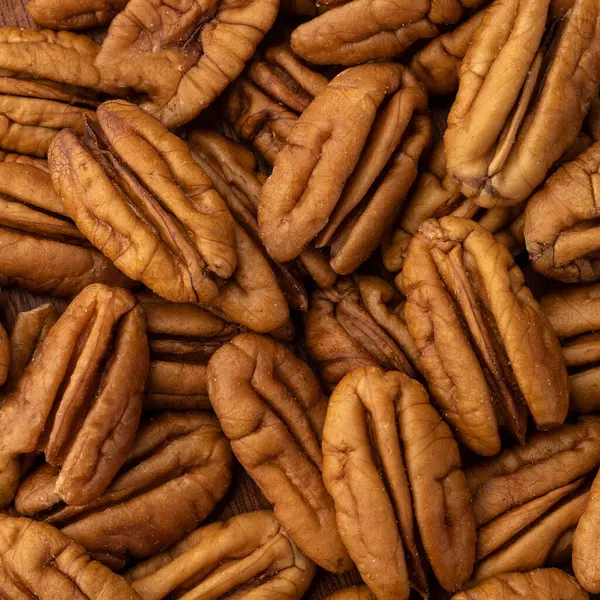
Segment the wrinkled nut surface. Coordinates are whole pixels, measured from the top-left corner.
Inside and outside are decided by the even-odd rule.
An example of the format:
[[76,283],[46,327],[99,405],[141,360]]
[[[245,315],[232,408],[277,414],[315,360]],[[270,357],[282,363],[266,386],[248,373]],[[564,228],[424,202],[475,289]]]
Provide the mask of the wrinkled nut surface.
[[283,530],[271,511],[262,511],[241,514],[224,521],[216,522],[198,529],[166,552],[139,564],[124,575],[142,600],[155,600],[185,598],[202,598],[206,600],[217,600],[223,597],[286,598],[299,600],[307,589],[315,573],[315,565],[301,553]]
[[339,274],[349,274],[367,259],[379,244],[381,237],[394,221],[417,174],[417,163],[431,136],[429,119],[418,114],[426,108],[427,99],[424,91],[410,71],[398,64],[377,63],[350,68],[335,77],[304,111],[292,128],[285,147],[276,155],[273,172],[262,188],[258,218],[261,237],[272,259],[283,262],[296,258],[312,241],[317,248],[329,246],[331,250],[331,266]]
[[112,22],[96,63],[106,80],[119,87],[130,88],[142,95],[141,107],[158,119],[168,128],[178,127],[191,120],[212,103],[228,84],[237,78],[264,35],[272,26],[279,8],[279,0],[211,0],[205,3],[197,0],[175,3],[158,0],[130,0],[125,8]]
[[376,366],[413,375],[418,362],[418,352],[404,319],[404,298],[390,285],[381,278],[364,275],[340,279],[335,286],[322,290],[315,290],[312,295],[309,310],[305,317],[304,340],[305,347],[312,361],[316,364],[322,379],[328,386],[333,387],[347,374],[360,367]]
[[600,231],[598,227],[598,218],[600,214],[596,202],[595,181],[600,170],[600,143],[596,143],[572,162],[562,166],[531,199],[527,207],[525,221],[525,237],[530,259],[535,269],[544,275],[565,282],[590,282],[600,279],[600,262],[597,257],[600,246]]
[[48,463],[60,468],[54,492],[68,504],[85,504],[97,498],[107,487],[123,463],[134,440],[140,417],[143,391],[148,371],[148,350],[143,313],[130,292],[97,284],[89,287],[79,294],[49,331],[14,389],[0,408],[0,455],[16,456],[31,453],[43,453]]
[[587,600],[589,597],[574,578],[559,569],[540,569],[523,573],[510,573],[491,578],[474,588],[455,595],[451,600],[573,600]]
[[0,386],[4,385],[8,377],[10,366],[10,342],[9,337],[4,327],[0,323]]
[[43,600],[63,600],[67,598],[93,600],[139,600],[138,596],[123,578],[89,557],[82,548],[68,537],[53,527],[25,519],[0,515],[0,587],[3,597],[9,600],[18,600],[32,598]]
[[208,370],[209,397],[214,410],[237,458],[273,506],[274,513],[291,539],[306,555],[323,568],[335,572],[347,571],[352,564],[337,531],[333,501],[327,492],[321,475],[322,463],[321,438],[327,403],[316,377],[307,365],[281,344],[270,339],[243,333],[218,350],[210,360]]
[[70,29],[75,30],[86,29],[103,25],[110,22],[126,5],[129,0],[30,0],[26,6],[33,20],[38,26],[53,29]]
[[398,372],[386,372],[376,367],[354,370],[338,384],[330,399],[323,434],[323,475],[328,490],[333,497],[340,534],[363,579],[379,600],[409,598],[411,585],[427,598],[427,582],[423,560],[419,553],[417,526],[428,559],[439,582],[449,592],[459,589],[471,576],[475,551],[475,526],[468,487],[461,465],[458,447],[448,427],[430,404],[426,391],[419,383]]
[[259,331],[270,331],[284,324],[289,316],[287,304],[265,257],[240,226],[236,225],[225,203],[202,168],[196,164],[187,145],[152,117],[130,103],[123,101],[108,101],[98,108],[99,128],[88,130],[87,146],[67,130],[57,136],[50,153],[51,175],[55,189],[82,233],[124,272],[133,279],[141,281],[162,297],[175,302],[197,302],[210,305],[232,320]]
[[88,285],[94,283],[130,287],[133,283],[105,257],[93,248],[87,247],[85,238],[69,218],[60,198],[54,193],[46,162],[20,155],[8,154],[0,164],[0,286],[17,285],[34,292],[59,296],[74,297]]
[[411,243],[403,271],[403,284],[407,299],[405,310],[406,323],[420,353],[420,360],[432,394],[463,443],[480,455],[493,455],[500,450],[499,426],[505,427],[523,442],[527,425],[527,414],[531,413],[538,429],[552,429],[564,422],[568,409],[568,378],[559,342],[529,289],[525,286],[522,272],[515,264],[510,252],[487,231],[472,221],[454,217],[445,217],[438,221],[426,221]]
[[46,465],[31,474],[20,487],[15,502],[15,507],[21,514],[34,515],[57,527],[88,550],[93,556],[113,567],[122,567],[129,562],[151,556],[168,548],[188,534],[202,522],[226,492],[230,484],[232,458],[230,447],[213,415],[201,411],[167,412],[140,425],[135,442],[121,470],[103,495],[86,506],[63,506],[53,490],[57,475],[56,468]]
[[445,139],[448,173],[461,184],[461,191],[482,206],[511,205],[525,200],[544,179],[548,171],[577,137],[591,103],[598,94],[600,55],[600,7],[595,0],[579,0],[559,23],[549,16],[550,0],[531,2],[524,0],[497,0],[486,12],[460,67],[460,83],[457,96],[450,112]]
[[570,409],[582,413],[592,413],[600,408],[600,367],[596,364],[600,357],[600,283],[595,285],[575,286],[548,294],[540,300],[540,305],[561,341],[563,352],[569,373]]
[[366,585],[360,585],[341,589],[327,597],[323,600],[375,600],[375,596]]
[[419,39],[436,37],[440,26],[455,24],[462,17],[466,9],[475,8],[486,0],[453,0],[442,2],[427,0],[396,0],[390,3],[381,3],[376,0],[353,0],[341,6],[336,6],[297,28],[292,35],[292,47],[302,57],[314,63],[351,65],[365,62],[369,60],[391,58],[403,51]]

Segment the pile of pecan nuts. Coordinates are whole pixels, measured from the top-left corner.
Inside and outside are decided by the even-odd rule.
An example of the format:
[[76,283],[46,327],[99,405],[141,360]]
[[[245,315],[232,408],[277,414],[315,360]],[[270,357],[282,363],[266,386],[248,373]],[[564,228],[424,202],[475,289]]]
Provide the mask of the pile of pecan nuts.
[[[16,600],[322,600],[325,581],[329,600],[583,600],[600,593],[600,54],[600,0],[30,0],[27,7],[38,29],[0,28],[0,283],[4,305],[0,328],[0,599]],[[248,512],[233,493],[255,487],[269,509]],[[26,290],[32,310],[11,311],[11,287]]]

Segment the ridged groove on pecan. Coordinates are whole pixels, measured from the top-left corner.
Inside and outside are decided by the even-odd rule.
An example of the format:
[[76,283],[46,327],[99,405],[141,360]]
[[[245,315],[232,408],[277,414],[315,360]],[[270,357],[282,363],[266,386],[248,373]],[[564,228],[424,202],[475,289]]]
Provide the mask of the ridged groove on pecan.
[[339,572],[350,568],[351,562],[337,532],[332,499],[327,493],[321,475],[322,456],[320,442],[327,403],[315,376],[307,365],[282,345],[267,338],[243,333],[217,351],[209,362],[208,374],[209,396],[214,409],[238,459],[274,507],[275,514],[291,538],[307,556],[328,570]]
[[305,557],[288,538],[271,511],[261,511],[240,514],[225,521],[216,522],[198,529],[166,552],[136,566],[127,572],[125,576],[142,600],[160,600],[164,598],[201,597],[207,600],[216,600],[224,595],[249,594],[276,594],[292,599],[301,597],[310,583],[315,571],[314,563]]
[[68,29],[75,30],[86,29],[106,24],[127,5],[128,0],[32,0],[28,3],[27,8],[33,20],[38,26],[53,29]]

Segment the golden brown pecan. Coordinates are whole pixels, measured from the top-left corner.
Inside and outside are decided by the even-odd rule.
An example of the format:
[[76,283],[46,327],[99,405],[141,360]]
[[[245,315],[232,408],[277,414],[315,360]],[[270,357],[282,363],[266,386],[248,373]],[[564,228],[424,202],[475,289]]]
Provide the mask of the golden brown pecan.
[[292,35],[292,47],[300,56],[316,64],[336,64],[349,65],[358,64],[374,59],[390,58],[405,50],[417,40],[436,36],[440,26],[455,24],[464,15],[465,10],[479,6],[487,0],[446,0],[442,2],[427,0],[396,0],[390,3],[381,3],[374,0],[353,0],[340,6],[335,5],[329,10],[297,28]]
[[10,600],[23,600],[34,598],[41,600],[64,600],[69,597],[75,600],[139,600],[138,596],[123,578],[89,557],[81,547],[55,528],[26,519],[0,515],[0,588],[3,598]]
[[326,597],[324,600],[376,600],[374,595],[366,585],[359,585],[359,586],[344,588]]
[[128,0],[30,0],[26,6],[33,20],[38,26],[53,29],[70,29],[75,30],[86,29],[106,24],[127,5]]
[[404,298],[390,285],[378,277],[360,275],[353,278],[341,278],[333,288],[313,291],[309,310],[305,318],[304,340],[306,349],[310,357],[316,364],[322,379],[328,386],[333,387],[349,372],[359,367],[380,366],[389,370],[397,370],[412,375],[419,364],[418,353],[404,320]]
[[588,600],[588,595],[579,585],[575,579],[559,569],[539,569],[523,573],[510,573],[490,578],[474,588],[455,595],[451,600]]
[[101,561],[115,567],[120,567],[134,559],[146,558],[166,549],[188,534],[202,522],[225,493],[229,485],[232,458],[229,446],[214,416],[202,411],[173,413],[167,412],[141,425],[134,444],[121,470],[106,491],[94,501],[85,506],[65,506],[53,491],[58,473],[54,467],[45,465],[30,475],[20,487],[14,505],[20,513],[38,517],[61,529]]
[[327,403],[317,379],[308,366],[282,345],[270,339],[243,333],[218,350],[210,360],[208,370],[209,397],[225,434],[231,442],[233,452],[268,500],[273,504],[274,513],[290,537],[306,555],[328,571],[340,572],[349,569],[352,564],[336,529],[333,501],[326,491],[321,474],[322,464],[321,438]]
[[403,285],[407,298],[405,316],[408,328],[419,350],[422,367],[432,394],[464,443],[478,454],[493,455],[500,449],[499,427],[504,426],[519,440],[524,440],[530,412],[538,429],[552,429],[564,422],[568,409],[568,382],[566,369],[559,343],[548,321],[528,288],[508,249],[494,239],[491,233],[472,221],[455,217],[445,217],[438,221],[426,221],[411,242],[403,272]]
[[286,146],[276,157],[273,172],[262,188],[259,215],[260,234],[269,253],[276,260],[282,262],[295,258],[311,243],[318,248],[329,246],[331,250],[331,267],[340,274],[349,274],[368,258],[395,219],[416,176],[419,157],[430,140],[431,127],[428,118],[418,114],[426,108],[426,96],[413,74],[399,64],[375,63],[348,69],[333,79],[302,114],[290,132]]
[[460,68],[460,82],[458,94],[450,113],[445,138],[445,145],[449,174],[460,183],[462,192],[480,205],[488,207],[512,205],[524,201],[544,179],[548,171],[577,137],[591,103],[598,94],[600,55],[600,7],[595,0],[579,0],[561,21],[549,17],[550,0],[531,2],[524,0],[496,0],[486,12]]
[[49,331],[16,385],[0,408],[0,453],[4,456],[19,456],[31,453],[43,453],[48,463],[60,468],[55,489],[56,494],[69,504],[82,504],[92,501],[105,490],[124,461],[133,442],[140,417],[143,391],[148,369],[148,353],[143,312],[126,290],[95,284],[81,292]]
[[600,368],[597,363],[600,359],[600,284],[583,286],[575,286],[551,293],[541,299],[540,304],[562,344],[563,352],[569,373],[570,406],[573,410],[583,413],[592,413],[600,408]]
[[87,147],[66,129],[55,139],[50,154],[51,174],[54,186],[80,230],[120,269],[134,279],[140,280],[162,297],[175,302],[198,302],[210,305],[230,319],[257,331],[270,331],[284,324],[289,316],[287,305],[265,257],[240,226],[236,225],[225,203],[202,168],[195,163],[187,145],[152,117],[126,101],[109,101],[98,107],[99,127],[88,129]]
[[283,530],[271,511],[262,511],[241,514],[224,521],[201,527],[166,552],[139,564],[126,573],[125,577],[142,600],[155,600],[185,598],[202,598],[206,600],[217,600],[224,597],[286,598],[299,600],[307,589],[314,575],[315,565],[301,553]]
[[430,404],[426,391],[419,383],[398,372],[385,372],[376,366],[353,371],[338,384],[330,399],[323,434],[323,475],[328,490],[333,497],[340,534],[364,580],[379,600],[409,598],[410,584],[426,598],[428,590],[423,557],[419,556],[417,527],[428,559],[439,582],[449,593],[458,589],[470,578],[475,554],[475,526],[466,479],[462,470],[458,447],[448,427]]
[[191,120],[215,100],[228,84],[237,78],[267,31],[271,28],[279,7],[279,0],[212,0],[207,3],[191,0],[175,3],[162,0],[130,0],[125,8],[112,22],[96,63],[106,80],[117,86],[129,88],[142,94],[141,107],[170,128],[180,126]]

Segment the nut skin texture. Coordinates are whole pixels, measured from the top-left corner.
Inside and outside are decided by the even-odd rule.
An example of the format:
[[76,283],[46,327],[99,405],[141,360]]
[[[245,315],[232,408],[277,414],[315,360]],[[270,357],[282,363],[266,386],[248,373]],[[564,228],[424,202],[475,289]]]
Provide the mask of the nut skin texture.
[[134,440],[140,417],[143,391],[148,371],[148,348],[143,314],[130,292],[97,284],[87,288],[79,294],[49,331],[15,387],[0,408],[0,451],[1,455],[16,456],[31,453],[44,453],[47,462],[61,469],[54,490],[68,504],[85,504],[95,499],[106,489],[124,461]]
[[270,339],[250,334],[242,334],[218,350],[210,360],[208,370],[209,397],[214,410],[237,458],[273,506],[275,515],[296,545],[317,564],[332,572],[342,572],[353,566],[337,531],[333,502],[326,490],[321,474],[322,464],[321,437],[327,403],[317,379],[308,366],[282,345]]
[[67,598],[93,600],[140,600],[138,596],[122,577],[112,572],[105,566],[91,559],[80,546],[56,529],[50,526],[25,519],[0,515],[0,588],[4,597],[8,600],[23,600],[27,598],[35,598],[41,600],[63,600]]
[[227,85],[238,77],[264,35],[273,25],[279,6],[278,0],[247,0],[240,2],[229,0],[212,0],[205,2],[185,0],[174,3],[161,0],[130,0],[125,8],[112,22],[96,63],[106,79],[116,86],[130,88],[146,96],[140,106],[170,128],[179,127],[190,121],[214,101]]
[[520,440],[524,439],[528,411],[532,413],[537,429],[554,429],[564,421],[568,410],[568,377],[558,340],[530,291],[524,284],[523,276],[506,247],[495,240],[492,234],[472,221],[455,217],[444,217],[438,221],[430,220],[423,224],[410,246],[402,274],[403,287],[407,297],[405,316],[408,328],[420,352],[421,363],[433,396],[463,442],[477,454],[492,455],[500,450],[499,426],[504,425]]
[[460,68],[459,90],[449,116],[445,139],[448,173],[461,184],[462,192],[481,206],[487,207],[512,205],[524,201],[545,178],[548,171],[577,137],[592,101],[598,94],[600,54],[600,38],[597,34],[600,23],[600,8],[594,0],[577,1],[557,27],[553,27],[554,20],[549,15],[550,0],[532,3],[524,0],[501,0],[493,3],[486,12]]
[[330,400],[323,434],[324,480],[334,500],[339,531],[364,580],[378,599],[409,598],[409,584],[426,596],[427,587],[423,558],[419,556],[416,528],[420,531],[426,555],[440,584],[450,592],[459,589],[471,576],[475,552],[475,529],[470,496],[461,466],[458,448],[449,429],[430,404],[426,392],[420,384],[401,373],[384,371],[375,367],[354,370],[338,384]]
[[535,269],[542,274],[557,280],[570,283],[597,281],[600,277],[600,263],[595,256],[600,246],[600,236],[596,223],[599,213],[596,204],[596,193],[594,182],[600,170],[600,143],[597,142],[573,161],[563,166],[547,180],[543,188],[533,195],[527,207],[525,215],[525,237],[530,259]]
[[52,29],[68,29],[75,30],[86,29],[103,25],[109,23],[116,14],[126,6],[128,0],[30,0],[27,8],[34,22],[40,27]]
[[376,600],[375,596],[366,585],[360,585],[341,589],[323,599],[325,600]]
[[348,65],[359,64],[369,60],[390,58],[402,52],[419,39],[435,37],[438,32],[438,25],[450,25],[456,23],[461,17],[465,9],[473,8],[483,4],[486,0],[454,0],[439,2],[424,0],[413,1],[397,0],[391,3],[382,3],[375,0],[353,0],[345,4],[334,8],[298,27],[292,34],[292,47],[302,57],[316,64],[337,64]]
[[230,448],[214,416],[204,411],[166,412],[140,425],[135,442],[121,470],[103,495],[90,504],[82,506],[63,506],[52,490],[57,474],[48,464],[29,475],[20,488],[15,501],[15,508],[22,514],[40,515],[46,522],[57,527],[88,550],[91,555],[113,568],[121,568],[133,561],[155,555],[176,543],[196,528],[212,510],[228,489],[230,483],[232,458]]
[[490,578],[476,587],[453,596],[452,600],[584,600],[588,600],[589,596],[580,586],[575,579],[563,571],[556,569],[539,569],[523,573],[510,573]]
[[166,552],[139,564],[124,575],[142,600],[161,600],[165,598],[202,598],[206,600],[216,600],[222,597],[251,598],[259,600],[282,597],[299,600],[307,589],[315,573],[315,565],[301,553],[285,533],[271,511],[262,511],[241,514],[224,521],[218,521],[198,529]]

